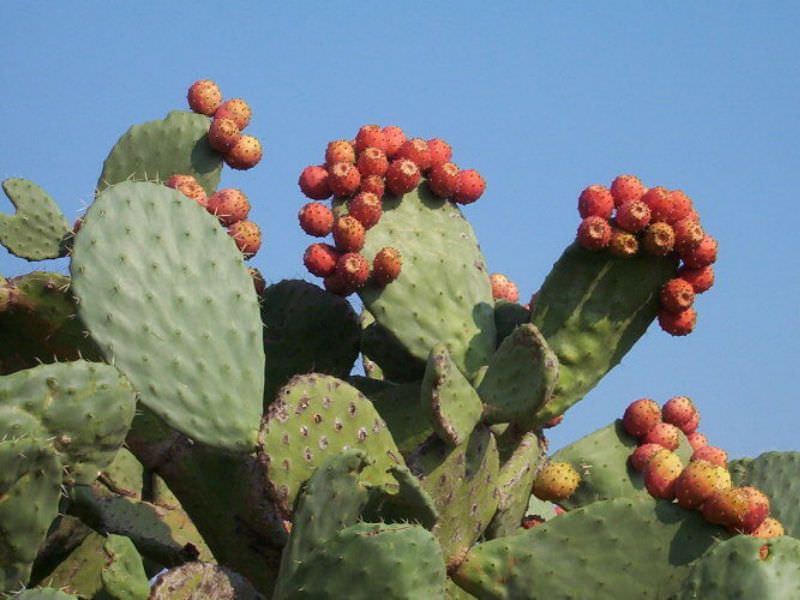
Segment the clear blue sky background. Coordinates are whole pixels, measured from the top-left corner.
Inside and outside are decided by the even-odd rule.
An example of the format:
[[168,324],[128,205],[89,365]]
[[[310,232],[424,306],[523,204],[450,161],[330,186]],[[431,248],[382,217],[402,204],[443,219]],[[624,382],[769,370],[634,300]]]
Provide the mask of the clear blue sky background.
[[[254,262],[270,280],[306,276],[300,257],[309,240],[297,227],[296,214],[304,200],[295,183],[302,167],[320,162],[327,140],[352,136],[363,123],[397,124],[413,135],[449,139],[461,168],[479,168],[489,183],[484,199],[466,209],[492,270],[509,274],[527,297],[537,289],[577,227],[576,197],[582,188],[626,172],[639,175],[646,183],[684,189],[695,201],[707,230],[721,241],[716,287],[698,300],[699,320],[696,332],[687,338],[671,338],[654,325],[624,361],[551,434],[556,448],[613,420],[632,399],[647,395],[662,402],[674,394],[691,395],[702,411],[701,431],[736,457],[774,449],[800,449],[797,373],[800,344],[797,183],[800,131],[800,44],[797,37],[800,4],[793,2],[323,2],[28,2],[8,0],[0,4],[0,87],[3,99],[0,126],[0,178],[16,176],[34,179],[57,199],[71,220],[90,199],[104,157],[127,127],[185,107],[185,89],[198,78],[215,78],[227,97],[243,96],[255,108],[251,131],[263,140],[266,156],[258,168],[242,174],[226,170],[222,185],[241,187],[250,197],[266,243]],[[0,272],[11,276],[36,268],[0,250]],[[66,269],[63,260],[44,268]]]

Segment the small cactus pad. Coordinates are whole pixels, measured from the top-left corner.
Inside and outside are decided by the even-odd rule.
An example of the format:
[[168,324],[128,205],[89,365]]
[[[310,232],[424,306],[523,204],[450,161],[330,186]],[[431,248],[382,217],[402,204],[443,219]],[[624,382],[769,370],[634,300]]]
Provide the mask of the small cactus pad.
[[487,535],[492,538],[513,534],[519,531],[521,521],[528,508],[531,489],[537,472],[537,466],[543,456],[543,449],[537,436],[534,432],[528,432],[523,435],[511,456],[502,464],[498,478],[497,486],[499,495],[498,507],[487,531]]
[[488,367],[478,388],[479,395],[484,404],[484,421],[490,424],[512,422],[521,430],[529,430],[533,428],[536,413],[549,402],[558,378],[559,368],[558,359],[534,325],[527,323],[517,327],[501,344],[489,363]]
[[797,501],[800,497],[800,452],[783,452],[774,451],[764,453],[754,459],[741,459],[730,462],[730,469],[734,485],[741,486],[753,486],[763,491],[770,499],[771,516],[779,520],[783,526],[786,534],[800,539],[800,506]]
[[371,521],[398,522],[415,522],[430,530],[440,518],[434,501],[421,485],[419,481],[407,467],[400,465],[391,468],[390,472],[398,482],[398,489],[396,493],[386,493],[382,489],[380,494],[373,493],[370,504],[365,511],[365,520]]
[[378,323],[390,331],[412,355],[423,361],[427,360],[431,348],[441,340],[446,340],[450,354],[463,373],[470,377],[487,362],[495,347],[494,303],[485,262],[472,229],[455,204],[436,197],[429,190],[426,183],[401,197],[384,196],[383,211],[380,222],[368,231],[363,254],[373,256],[383,247],[390,246],[398,249],[403,258],[403,269],[397,280],[385,286],[370,283],[358,293]]
[[211,195],[219,184],[223,164],[221,155],[213,150],[206,139],[211,121],[207,116],[181,111],[172,111],[162,120],[156,120],[133,126],[118,140],[106,159],[97,186],[98,190],[126,181],[165,181],[171,176],[177,174],[191,175],[203,186],[207,195]]
[[21,593],[14,596],[14,600],[80,600],[77,596],[52,588],[33,588],[22,591]]
[[142,561],[133,544],[128,538],[116,535],[105,536],[92,532],[42,583],[87,598],[107,598],[117,600],[143,600],[148,597],[149,587]]
[[487,527],[496,510],[498,501],[496,490],[499,468],[499,461],[496,441],[487,427],[479,425],[465,442],[456,447],[451,447],[436,436],[430,438],[408,457],[409,468],[420,480],[423,488],[433,499],[440,518],[433,530],[442,548],[449,568],[457,563]]
[[263,296],[261,313],[264,326],[264,344],[267,361],[264,403],[270,403],[279,389],[295,375],[313,372],[329,374],[339,378],[346,378],[358,354],[360,330],[358,319],[349,302],[343,298],[327,293],[320,288],[302,280],[285,280],[268,287]]
[[566,250],[554,266],[541,288],[531,318],[559,359],[559,379],[551,401],[539,413],[537,421],[542,424],[559,415],[584,397],[611,368],[618,364],[655,318],[659,307],[658,294],[663,284],[675,275],[677,265],[673,258],[662,258],[646,255],[624,258],[615,257],[606,252],[593,253],[573,243]]
[[360,319],[362,329],[361,334],[361,351],[366,360],[370,360],[380,371],[381,377],[398,383],[419,381],[424,376],[426,362],[412,355],[408,351],[389,330],[375,322],[374,318],[369,311],[363,310]]
[[156,579],[150,593],[149,600],[200,600],[204,599],[225,600],[266,600],[248,581],[241,576],[227,568],[213,564],[201,562],[192,562],[172,569],[159,575]]
[[126,374],[139,392],[143,403],[181,433],[212,446],[247,452],[255,446],[262,405],[264,362],[259,306],[240,252],[212,215],[177,191],[153,183],[125,182],[104,190],[86,214],[85,222],[75,241],[71,268],[75,294],[80,298],[79,313],[109,361]]
[[12,426],[26,425],[26,429],[36,431],[37,427],[35,420],[24,413],[11,414],[11,410],[4,407],[0,413],[0,431],[4,432],[0,442],[0,593],[20,589],[26,584],[40,545],[45,539],[49,526],[58,513],[62,467],[54,449],[47,443],[45,437],[17,436],[9,433]]
[[311,374],[296,376],[280,391],[277,398],[269,407],[263,420],[259,441],[259,456],[266,466],[269,492],[279,509],[286,515],[290,515],[301,486],[310,478],[314,471],[330,457],[350,448],[364,451],[375,463],[364,470],[363,480],[370,485],[396,487],[396,483],[387,471],[393,465],[402,464],[403,460],[384,421],[375,410],[370,401],[356,389],[343,381],[327,375]]
[[496,300],[495,309],[495,322],[497,333],[497,345],[499,346],[506,337],[512,333],[517,326],[530,321],[530,311],[520,304],[509,302],[505,300]]
[[686,511],[673,504],[648,498],[627,498],[602,501],[571,511],[517,535],[497,539],[475,546],[452,577],[457,583],[480,598],[506,600],[524,598],[531,600],[561,598],[665,598],[679,588],[692,562],[725,534],[721,528],[707,524],[698,513]]
[[374,600],[443,599],[446,579],[445,566],[440,548],[432,534],[420,526],[407,524],[358,523],[341,531],[314,552],[305,563],[300,566],[284,594],[274,596],[275,600],[343,598],[350,600]]
[[309,558],[312,553],[343,529],[355,524],[359,519],[369,497],[368,490],[359,480],[361,473],[370,463],[368,456],[359,450],[347,450],[328,459],[314,471],[299,498],[292,522],[292,531],[282,555],[275,594],[275,599],[286,596],[297,571]]
[[441,439],[453,446],[457,446],[464,442],[469,436],[481,417],[483,406],[476,391],[452,361],[445,344],[439,342],[431,350],[421,388],[422,411],[428,414],[434,429]]
[[66,482],[89,483],[96,479],[101,469],[110,463],[123,443],[134,416],[136,400],[131,384],[111,366],[83,361],[75,361],[41,366],[0,377],[0,405],[26,412],[36,419],[49,438],[67,470]]
[[[628,463],[628,458],[638,445],[638,440],[625,432],[620,419],[584,437],[554,454],[552,461],[570,463],[581,474],[581,484],[570,497],[558,502],[567,509],[586,505],[596,501],[618,497],[649,496],[644,486],[642,475],[631,468]],[[685,436],[681,433],[679,446],[676,452],[684,464],[688,464],[692,450]]]
[[680,593],[676,596],[676,600],[728,600],[734,598],[749,599],[780,600],[800,597],[800,540],[787,536],[767,540],[741,535],[722,542],[713,547],[693,565]]
[[2,182],[3,190],[17,210],[13,216],[0,213],[0,243],[16,256],[32,261],[56,258],[65,255],[64,240],[70,232],[69,225],[57,204],[42,188],[30,181],[17,178],[9,178]]

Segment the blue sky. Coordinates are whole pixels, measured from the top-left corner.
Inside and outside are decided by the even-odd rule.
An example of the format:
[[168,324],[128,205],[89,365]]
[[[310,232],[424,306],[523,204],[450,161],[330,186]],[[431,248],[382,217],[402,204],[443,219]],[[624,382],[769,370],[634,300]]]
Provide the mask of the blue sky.
[[[185,107],[186,88],[198,78],[215,78],[227,97],[245,97],[255,109],[250,131],[262,139],[266,157],[256,169],[242,174],[225,170],[223,187],[240,187],[249,195],[266,242],[254,262],[270,280],[306,276],[300,257],[309,240],[297,227],[296,213],[304,201],[295,184],[303,166],[320,162],[328,140],[353,136],[362,123],[398,124],[414,137],[442,137],[454,145],[454,160],[463,168],[479,168],[489,184],[484,198],[466,209],[491,268],[515,279],[525,297],[535,291],[577,228],[576,195],[590,183],[609,183],[618,173],[636,173],[646,184],[684,189],[695,201],[707,230],[721,242],[716,286],[698,300],[698,329],[688,338],[670,338],[654,325],[621,364],[550,435],[556,448],[611,421],[635,398],[648,396],[662,402],[674,395],[690,395],[702,411],[701,431],[736,457],[774,449],[797,449],[800,417],[793,371],[800,357],[800,336],[796,175],[800,162],[800,80],[796,73],[800,50],[796,33],[800,3],[497,2],[295,2],[291,3],[191,2],[11,2],[0,6],[0,78],[4,117],[0,122],[0,177],[29,177],[52,193],[71,220],[90,199],[104,157],[127,127]],[[65,269],[63,261],[36,267],[0,251],[0,273],[13,276],[35,268]]]

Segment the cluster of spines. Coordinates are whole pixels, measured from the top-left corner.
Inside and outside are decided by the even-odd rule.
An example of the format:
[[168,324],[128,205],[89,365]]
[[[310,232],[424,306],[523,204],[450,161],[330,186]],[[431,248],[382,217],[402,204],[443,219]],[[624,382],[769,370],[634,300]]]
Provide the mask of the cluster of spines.
[[[360,252],[364,244],[365,231],[379,223],[382,212],[382,199],[385,193],[400,196],[414,190],[425,176],[433,193],[461,204],[470,204],[481,196],[485,188],[485,181],[476,170],[460,170],[452,161],[452,147],[442,139],[408,138],[399,126],[363,125],[353,140],[334,140],[327,144],[324,164],[308,166],[301,172],[298,183],[303,194],[311,200],[300,209],[298,216],[301,228],[308,234],[315,237],[333,236],[334,244],[314,243],[306,249],[303,261],[310,273],[324,279],[325,288],[332,293],[347,296],[366,284],[370,277],[380,285],[386,285],[398,277],[402,266],[402,257],[397,249],[389,247],[382,248],[370,263]],[[346,205],[346,213],[337,214],[323,202],[331,197]]]
[[261,143],[256,137],[241,133],[250,122],[252,115],[251,107],[244,99],[236,98],[224,101],[220,88],[212,80],[198,80],[189,87],[187,97],[190,108],[196,112],[213,118],[208,135],[208,141],[212,148],[223,155],[224,162],[233,169],[244,170],[254,167],[261,159],[263,153]]
[[[769,500],[763,492],[752,486],[733,487],[728,467],[728,455],[723,449],[709,445],[705,436],[697,431],[700,415],[693,402],[687,396],[677,396],[670,399],[661,408],[653,399],[641,398],[632,402],[626,409],[621,422],[625,431],[639,440],[639,445],[628,458],[631,468],[641,473],[647,490],[653,497],[676,502],[686,510],[698,510],[709,523],[723,526],[736,533],[744,533],[760,537],[773,537],[783,534],[783,528],[777,520],[769,517]],[[686,435],[693,451],[688,465],[684,465],[677,453],[681,432]]]
[[642,251],[655,256],[677,255],[683,263],[677,277],[667,282],[661,291],[658,321],[663,330],[673,335],[680,336],[690,334],[696,324],[697,314],[693,305],[695,296],[708,290],[714,283],[713,264],[717,257],[717,241],[704,231],[691,199],[682,190],[669,190],[660,186],[646,188],[638,178],[632,175],[620,175],[607,187],[600,185],[590,185],[579,195],[578,208],[582,220],[577,233],[578,242],[586,249],[594,251],[607,250],[616,256],[631,257]]

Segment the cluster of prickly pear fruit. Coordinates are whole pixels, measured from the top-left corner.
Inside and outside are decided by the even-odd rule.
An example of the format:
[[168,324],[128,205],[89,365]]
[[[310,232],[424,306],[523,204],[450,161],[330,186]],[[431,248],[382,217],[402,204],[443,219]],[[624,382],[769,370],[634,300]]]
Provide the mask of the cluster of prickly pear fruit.
[[[686,397],[648,406],[550,455],[544,433],[609,372],[657,318],[665,284],[679,275],[673,257],[644,254],[629,258],[568,245],[528,307],[519,306],[517,285],[499,273],[490,274],[473,231],[458,206],[476,200],[485,185],[474,171],[457,172],[445,142],[406,139],[399,127],[363,127],[355,141],[329,144],[325,167],[310,167],[300,176],[301,189],[315,201],[300,211],[301,227],[344,246],[352,233],[346,226],[336,237],[336,218],[349,213],[367,233],[354,255],[376,257],[363,287],[325,282],[329,292],[305,281],[285,280],[269,286],[245,264],[229,229],[247,221],[248,202],[239,191],[219,188],[223,160],[216,149],[237,104],[222,111],[219,90],[204,80],[191,88],[190,104],[204,114],[178,112],[128,129],[105,161],[94,201],[73,233],[49,194],[31,182],[14,178],[2,184],[17,213],[0,216],[0,244],[29,261],[69,255],[71,276],[38,272],[0,282],[0,590],[10,593],[29,586],[19,597],[163,599],[176,597],[253,598],[401,598],[710,597],[732,591],[753,597],[792,597],[800,564],[799,453],[772,453],[731,462],[696,430],[700,416]],[[361,276],[364,264],[353,256],[340,268],[350,277]],[[355,289],[364,303],[360,318],[343,295]],[[632,180],[618,177],[610,193],[622,194]],[[441,165],[426,167],[424,145]],[[352,374],[360,354],[366,376]]]
[[717,241],[705,232],[692,201],[682,190],[669,190],[660,186],[646,188],[638,178],[632,175],[620,175],[614,179],[609,187],[597,184],[586,187],[579,196],[578,209],[582,220],[577,232],[577,240],[583,247],[592,251],[606,250],[616,256],[631,257],[642,251],[655,256],[676,255],[683,262],[678,276],[665,283],[660,296],[661,310],[658,316],[659,323],[663,330],[675,336],[688,335],[695,327],[697,315],[693,306],[695,295],[705,292],[714,284],[714,272],[712,266],[717,257]]

